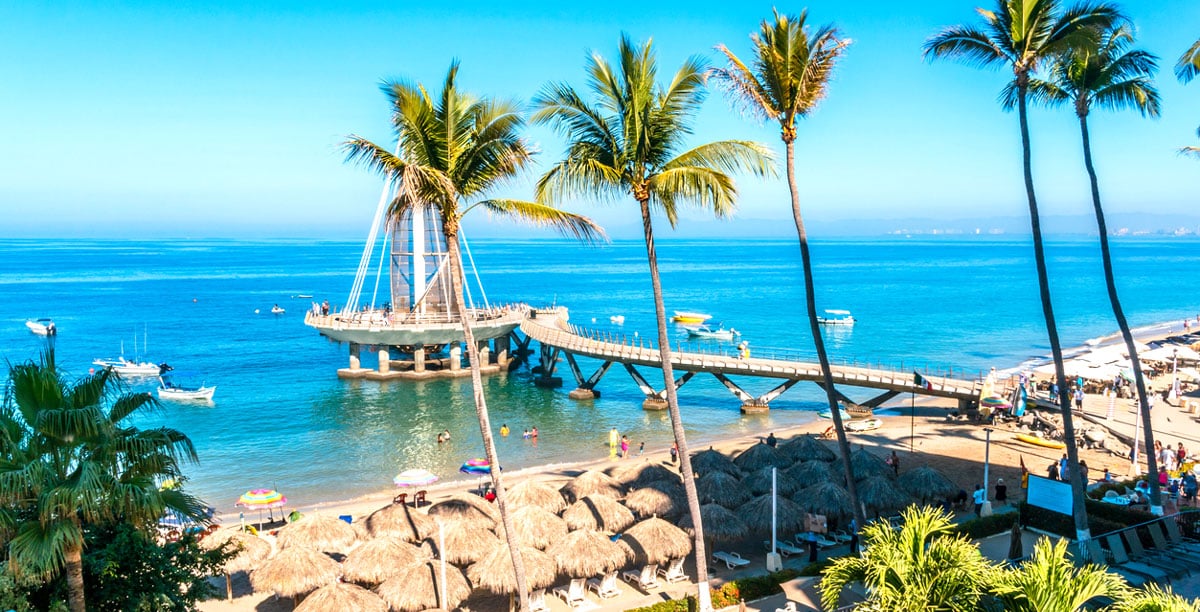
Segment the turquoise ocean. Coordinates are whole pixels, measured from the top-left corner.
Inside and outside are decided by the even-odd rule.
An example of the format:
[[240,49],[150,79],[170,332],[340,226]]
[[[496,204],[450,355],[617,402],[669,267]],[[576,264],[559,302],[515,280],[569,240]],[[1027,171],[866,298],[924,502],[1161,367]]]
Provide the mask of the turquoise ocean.
[[[218,387],[213,405],[167,403],[137,424],[178,427],[195,441],[201,463],[188,467],[189,488],[222,511],[229,511],[238,495],[251,487],[275,487],[300,506],[385,491],[398,471],[419,466],[453,479],[461,462],[483,454],[467,379],[383,383],[339,380],[334,370],[347,364],[347,348],[325,339],[301,323],[310,299],[345,303],[361,253],[361,243],[296,241],[82,241],[0,240],[0,357],[11,364],[36,358],[44,343],[22,325],[27,318],[52,317],[58,325],[57,362],[68,375],[86,375],[93,359],[118,354],[139,356],[197,374]],[[827,340],[833,360],[912,368],[954,369],[967,375],[1044,358],[1048,351],[1028,239],[972,236],[928,239],[894,237],[814,242],[819,308],[850,309],[859,321],[851,330],[830,331]],[[778,351],[811,356],[795,241],[663,240],[658,247],[668,310],[700,310],[742,333],[756,354]],[[619,241],[595,248],[562,241],[476,240],[470,245],[489,301],[566,306],[575,324],[625,336],[655,337],[648,271],[640,241]],[[625,371],[613,367],[598,386],[604,396],[593,403],[567,399],[573,380],[563,364],[563,389],[535,388],[528,367],[484,380],[494,427],[507,423],[516,434],[497,442],[505,470],[601,458],[607,454],[607,431],[614,426],[653,451],[671,444],[666,414],[640,410],[642,395]],[[1200,241],[1131,238],[1114,241],[1118,283],[1131,325],[1182,327],[1182,320],[1200,313]],[[1114,332],[1095,239],[1050,240],[1048,250],[1055,309],[1064,346],[1077,346]],[[742,416],[736,399],[711,376],[697,376],[680,391],[691,444],[697,448],[712,439],[760,433],[813,420],[822,399],[814,385],[797,386],[775,401],[767,415]],[[765,380],[739,380],[751,392],[764,392],[776,384]],[[519,431],[536,425],[541,435],[536,445],[520,437]],[[445,428],[453,441],[439,447],[434,438]],[[661,385],[658,371],[643,371],[647,379]],[[268,314],[274,303],[288,309],[283,315]],[[150,383],[131,383],[132,390],[153,390]],[[614,314],[626,317],[621,327],[609,322]],[[599,364],[582,360],[587,374]],[[857,400],[870,393],[846,391]]]

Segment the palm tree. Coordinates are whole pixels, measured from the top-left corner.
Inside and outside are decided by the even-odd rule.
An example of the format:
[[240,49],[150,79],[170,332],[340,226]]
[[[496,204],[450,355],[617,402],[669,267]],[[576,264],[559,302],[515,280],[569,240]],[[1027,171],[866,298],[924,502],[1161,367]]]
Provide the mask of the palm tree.
[[1154,583],[1148,583],[1145,587],[1132,591],[1109,609],[1113,612],[1194,612],[1197,604],[1173,592],[1169,586],[1164,588]]
[[[1027,108],[1030,79],[1041,63],[1078,45],[1093,44],[1099,32],[1122,20],[1119,11],[1113,6],[1085,1],[1063,10],[1061,0],[997,0],[995,11],[977,9],[983,20],[983,29],[972,26],[955,26],[944,29],[925,42],[925,56],[932,58],[951,58],[986,67],[1008,66],[1014,74],[1003,99],[1017,105],[1022,142],[1024,180],[1029,210],[1040,296],[1059,388],[1064,390],[1059,399],[1064,423],[1064,439],[1070,464],[1079,465],[1071,407],[1060,342],[1053,311],[1037,202],[1033,183],[1030,139],[1027,116]],[[1074,523],[1080,542],[1090,539],[1081,470],[1071,469]]]
[[[525,123],[516,103],[475,97],[459,90],[456,81],[458,62],[450,65],[440,96],[432,98],[421,85],[398,81],[387,82],[383,87],[393,106],[393,127],[400,141],[397,155],[362,137],[350,136],[344,146],[351,161],[359,161],[400,185],[388,213],[396,218],[416,207],[428,207],[439,213],[446,242],[454,312],[461,320],[471,376],[474,401],[487,458],[491,466],[499,466],[482,381],[478,349],[472,330],[473,315],[466,304],[463,286],[464,270],[458,243],[462,216],[479,207],[496,214],[547,226],[583,240],[603,238],[603,230],[589,219],[542,204],[486,196],[501,183],[517,175],[530,161],[534,152],[519,133]],[[515,570],[520,610],[529,610],[527,583],[499,469],[492,469],[491,478]]]
[[10,366],[11,393],[0,410],[0,525],[9,537],[9,571],[47,579],[65,571],[69,608],[74,612],[86,610],[82,565],[85,526],[126,521],[143,528],[156,522],[169,509],[200,520],[204,504],[177,488],[159,489],[160,481],[180,478],[182,462],[198,460],[191,440],[181,432],[168,428],[142,430],[127,424],[131,417],[157,408],[157,401],[148,393],[126,393],[110,368],[72,382],[57,370],[49,352],[39,360]]
[[[1092,108],[1116,110],[1130,109],[1139,111],[1143,116],[1158,117],[1160,113],[1159,94],[1152,81],[1157,68],[1157,58],[1148,52],[1129,49],[1134,39],[1130,26],[1122,24],[1105,31],[1096,47],[1086,45],[1073,48],[1066,54],[1054,58],[1047,80],[1031,80],[1030,93],[1034,100],[1054,106],[1072,102],[1080,124],[1085,167],[1090,180],[1091,194],[1098,227],[1102,260],[1110,303],[1130,357],[1144,425],[1146,449],[1154,448],[1154,437],[1146,388],[1133,337],[1121,305],[1115,284],[1104,211],[1101,202],[1097,176],[1091,155],[1090,138],[1087,120]],[[1152,488],[1151,505],[1162,510],[1157,471],[1157,457],[1148,451],[1149,480]]]
[[705,94],[703,62],[691,57],[681,66],[665,89],[657,83],[657,62],[650,42],[637,47],[624,34],[619,44],[618,62],[615,69],[601,55],[593,54],[586,67],[595,101],[590,103],[567,84],[549,84],[536,96],[534,121],[553,125],[568,139],[567,157],[553,166],[537,183],[538,201],[552,201],[569,196],[589,196],[614,199],[631,194],[640,209],[656,313],[659,348],[670,419],[681,459],[681,469],[694,530],[699,606],[703,612],[711,609],[703,531],[697,494],[675,387],[666,318],[653,234],[652,212],[661,213],[673,228],[678,220],[678,204],[694,204],[723,217],[733,210],[737,194],[730,172],[746,170],[762,176],[773,172],[770,151],[756,143],[741,141],[712,142],[679,152]]
[[864,554],[837,558],[825,571],[820,585],[823,609],[831,610],[836,608],[843,589],[851,583],[861,582],[869,592],[867,609],[902,612],[947,611],[973,611],[978,609],[981,596],[998,571],[997,567],[983,557],[977,545],[962,535],[951,535],[954,527],[949,514],[934,508],[913,506],[902,512],[903,524],[898,530],[885,521],[875,521],[863,528]]
[[849,492],[858,526],[864,523],[850,460],[850,448],[840,414],[837,394],[817,315],[811,259],[795,175],[796,119],[808,116],[826,95],[834,66],[851,41],[839,38],[838,30],[830,24],[813,31],[806,24],[807,12],[803,10],[798,18],[780,14],[776,10],[773,21],[762,20],[759,33],[751,36],[753,60],[749,66],[722,44],[717,47],[728,59],[728,68],[712,70],[711,75],[729,91],[735,102],[760,118],[778,121],[786,151],[786,170],[791,199],[791,207],[799,241],[809,325],[823,377],[824,386],[838,441]]
[[1123,578],[1107,571],[1100,565],[1091,564],[1076,566],[1067,556],[1067,544],[1064,539],[1053,543],[1047,538],[1041,538],[1035,545],[1033,555],[1014,569],[998,573],[994,582],[989,587],[991,594],[1007,612],[1079,612],[1090,604],[1095,606],[1098,597],[1122,601],[1131,591]]
[[[1200,73],[1200,40],[1197,40],[1180,58],[1177,63],[1175,69],[1175,73],[1180,82],[1187,83]],[[1195,155],[1200,158],[1200,147],[1192,146],[1180,148],[1180,153]],[[1196,135],[1200,136],[1200,130],[1199,128]]]

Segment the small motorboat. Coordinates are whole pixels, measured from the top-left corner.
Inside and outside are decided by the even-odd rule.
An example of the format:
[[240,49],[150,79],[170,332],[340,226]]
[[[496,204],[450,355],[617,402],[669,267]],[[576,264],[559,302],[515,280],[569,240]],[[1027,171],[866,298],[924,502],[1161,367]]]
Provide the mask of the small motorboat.
[[732,341],[734,337],[741,335],[733,328],[727,329],[720,327],[715,329],[703,324],[696,326],[686,328],[688,335],[695,338]]
[[619,325],[623,325],[625,321],[624,315],[615,315],[610,317],[610,322]]
[[313,295],[305,294],[299,294],[292,296],[295,299],[310,299],[314,296]]
[[818,316],[817,320],[820,325],[840,325],[849,326],[854,325],[855,319],[848,310],[824,310],[826,316]]
[[866,419],[856,419],[848,421],[844,425],[847,430],[857,432],[861,432],[875,430],[881,427],[882,421],[877,418],[868,418]]
[[115,372],[123,376],[132,377],[143,377],[158,376],[162,371],[162,365],[149,362],[129,361],[122,356],[115,358],[94,360],[92,364],[102,367],[111,369]]
[[271,313],[274,314],[282,314],[286,312],[285,309],[276,304],[271,309]]
[[31,333],[41,336],[52,336],[56,335],[57,329],[51,318],[40,318],[35,320],[29,319],[24,323]]
[[186,381],[179,381],[176,377],[163,373],[159,378],[160,386],[157,391],[158,397],[163,400],[174,401],[211,401],[215,391],[215,386],[206,386],[202,383],[196,384]]
[[710,315],[696,312],[678,311],[674,311],[674,315],[671,320],[676,323],[687,324],[702,324],[713,317]]

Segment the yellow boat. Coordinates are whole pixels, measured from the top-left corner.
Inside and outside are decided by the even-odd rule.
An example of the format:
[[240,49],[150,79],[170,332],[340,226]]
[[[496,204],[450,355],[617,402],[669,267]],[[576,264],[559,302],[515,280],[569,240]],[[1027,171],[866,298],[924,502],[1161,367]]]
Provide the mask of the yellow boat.
[[676,323],[691,324],[701,324],[710,319],[711,315],[695,312],[675,311],[671,320]]
[[1063,449],[1067,445],[1060,441],[1046,439],[1041,437],[1029,434],[1016,434],[1015,438],[1019,441],[1038,446],[1055,449]]

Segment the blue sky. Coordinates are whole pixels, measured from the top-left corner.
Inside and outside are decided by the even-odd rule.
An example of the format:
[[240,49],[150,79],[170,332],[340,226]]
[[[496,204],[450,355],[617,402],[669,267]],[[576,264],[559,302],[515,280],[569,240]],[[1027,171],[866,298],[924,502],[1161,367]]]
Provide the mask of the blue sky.
[[[388,107],[377,86],[383,78],[402,77],[437,86],[452,58],[462,60],[461,84],[474,92],[527,100],[548,80],[582,83],[584,58],[592,49],[611,56],[622,30],[638,40],[653,37],[665,72],[693,53],[718,61],[712,46],[723,42],[742,55],[748,51],[748,36],[775,5],[767,2],[621,2],[601,3],[387,3],[11,2],[0,4],[0,81],[0,212],[8,235],[357,237],[365,234],[381,183],[362,169],[344,164],[337,145],[350,132],[388,141]],[[807,5],[813,23],[835,22],[853,41],[824,104],[799,130],[797,161],[805,214],[813,220],[1019,216],[1025,213],[1015,115],[1002,112],[994,100],[1007,74],[921,59],[921,43],[941,26],[974,21],[976,1],[956,0],[898,3],[811,0]],[[1200,162],[1175,155],[1177,147],[1195,143],[1200,117],[1200,83],[1181,87],[1169,72],[1177,56],[1200,35],[1200,11],[1193,0],[1125,2],[1138,28],[1140,46],[1162,56],[1163,117],[1157,121],[1097,111],[1091,120],[1093,145],[1107,207],[1114,212],[1193,214],[1200,189]],[[1033,113],[1035,177],[1047,215],[1087,214],[1090,208],[1074,116],[1067,111]],[[715,90],[698,119],[696,139],[754,138],[779,148],[777,129],[740,117]],[[744,178],[737,224],[789,218],[785,184]],[[634,208],[578,202],[571,206],[617,230],[636,221]],[[563,146],[549,129],[530,128],[545,166],[558,158]],[[511,196],[531,197],[531,179],[511,186]],[[500,225],[479,233],[527,232]],[[779,5],[782,11],[796,12],[806,5]]]

